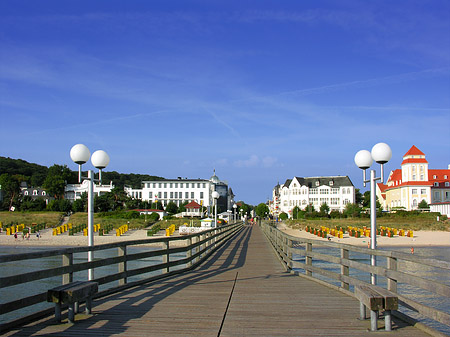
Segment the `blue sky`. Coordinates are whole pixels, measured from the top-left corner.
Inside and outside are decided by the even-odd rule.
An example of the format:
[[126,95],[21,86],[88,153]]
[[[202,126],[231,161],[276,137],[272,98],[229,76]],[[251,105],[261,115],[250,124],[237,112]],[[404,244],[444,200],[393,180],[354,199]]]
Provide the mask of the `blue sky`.
[[352,161],[356,152],[382,141],[391,145],[393,157],[386,167],[387,171],[399,168],[404,155],[413,144],[426,154],[431,168],[447,168],[450,162],[450,3],[446,1],[232,1],[49,1],[3,0],[0,4],[0,155],[46,165],[65,164],[76,171],[68,153],[73,145],[83,142],[92,151],[104,149],[112,159],[106,171],[149,174],[167,177],[210,178],[215,167],[218,177],[228,181],[238,199],[254,205],[268,200],[275,185],[295,176],[348,175],[356,187],[362,188],[362,174]]

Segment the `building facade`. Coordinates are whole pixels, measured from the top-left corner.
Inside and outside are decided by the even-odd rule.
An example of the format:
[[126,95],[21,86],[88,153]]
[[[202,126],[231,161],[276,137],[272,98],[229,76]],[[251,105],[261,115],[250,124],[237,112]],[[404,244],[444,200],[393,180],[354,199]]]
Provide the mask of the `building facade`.
[[317,211],[323,203],[327,204],[330,210],[343,211],[348,203],[355,203],[355,188],[348,176],[329,176],[327,177],[311,177],[307,178],[299,177],[295,177],[292,179],[287,179],[283,185],[278,184],[273,190],[273,200],[268,204],[272,215],[277,216],[282,212],[286,213],[291,217],[293,208],[296,206],[303,210],[309,205],[313,205]]
[[209,212],[214,204],[212,198],[212,192],[216,190],[219,194],[218,205],[219,210],[227,210],[233,202],[234,195],[226,182],[219,179],[215,173],[209,180],[203,179],[190,179],[186,178],[168,179],[153,181],[143,181],[141,189],[134,189],[130,187],[125,187],[125,191],[130,197],[151,203],[159,201],[165,207],[170,202],[174,202],[178,207],[184,203],[194,201],[200,205],[206,207]]
[[401,168],[391,171],[386,184],[377,183],[377,195],[380,202],[385,210],[393,210],[398,209],[413,210],[417,209],[420,202],[425,199],[428,205],[445,202],[450,202],[450,164],[448,169],[430,169],[429,164],[425,157],[425,154],[413,145],[403,157]]
[[[80,199],[83,193],[88,193],[88,187],[89,181],[85,180],[80,184],[66,184],[65,191],[64,195],[65,199],[72,201]],[[112,180],[109,185],[102,184],[102,185],[98,184],[94,184],[94,190],[93,188],[94,195],[100,196],[111,191],[114,187]]]

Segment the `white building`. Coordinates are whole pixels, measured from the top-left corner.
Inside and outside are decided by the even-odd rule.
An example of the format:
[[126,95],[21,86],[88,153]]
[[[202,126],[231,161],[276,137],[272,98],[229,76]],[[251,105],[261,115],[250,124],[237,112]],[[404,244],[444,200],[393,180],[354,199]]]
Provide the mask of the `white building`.
[[[72,201],[80,199],[83,193],[88,193],[88,187],[89,181],[85,180],[80,184],[66,184],[64,195],[65,199]],[[93,192],[98,196],[100,196],[111,191],[114,187],[112,180],[109,185],[104,185],[94,184],[94,188]]]
[[307,178],[299,177],[295,177],[292,179],[287,179],[283,185],[277,185],[273,190],[273,201],[269,203],[271,207],[270,212],[277,217],[280,213],[284,212],[291,216],[293,208],[297,206],[303,210],[309,205],[313,205],[316,210],[319,210],[320,206],[325,203],[329,206],[330,211],[334,210],[343,211],[348,203],[355,203],[355,189],[351,181],[348,176],[331,176],[327,177],[311,177]]
[[213,205],[212,192],[215,191],[219,192],[218,208],[222,210],[227,210],[233,201],[233,195],[226,182],[219,179],[215,173],[209,180],[203,179],[189,179],[187,178],[167,179],[151,181],[143,181],[141,189],[134,189],[130,187],[125,187],[125,191],[130,197],[151,203],[159,201],[165,207],[169,202],[173,202],[178,206],[186,202],[190,202],[195,201],[200,205],[208,208],[208,211]]

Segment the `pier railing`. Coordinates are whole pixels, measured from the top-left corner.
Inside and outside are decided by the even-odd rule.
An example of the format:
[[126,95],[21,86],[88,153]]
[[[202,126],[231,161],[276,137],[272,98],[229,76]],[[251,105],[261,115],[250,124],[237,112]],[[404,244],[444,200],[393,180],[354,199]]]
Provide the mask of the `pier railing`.
[[[100,290],[96,297],[100,297],[134,286],[145,283],[193,269],[201,263],[242,228],[242,222],[184,236],[160,237],[99,245],[47,250],[39,250],[34,252],[6,255],[0,255],[0,270],[4,271],[0,274],[0,293],[14,292],[13,300],[4,300],[7,296],[1,295],[0,314],[1,320],[0,331],[6,330],[11,327],[51,313],[52,308],[33,311],[30,307],[34,305],[41,306],[47,302],[47,289],[82,278],[86,280],[89,268],[94,270],[94,276],[101,275],[92,279],[100,284]],[[32,271],[25,271],[19,268],[22,272],[10,275],[10,264],[38,266]],[[95,259],[90,262],[86,261],[88,251],[94,251]],[[13,319],[3,318],[12,312],[16,312]],[[43,288],[39,293],[33,293],[34,288]],[[39,287],[34,287],[35,283],[39,282]],[[29,313],[23,315],[23,310]],[[52,259],[50,264],[47,259]]]
[[[401,252],[372,249],[334,242],[294,237],[283,232],[267,223],[262,223],[262,228],[278,255],[287,270],[305,277],[310,278],[353,296],[354,286],[370,284],[371,274],[377,275],[378,285],[398,294],[399,304],[399,316],[406,318],[419,315],[418,319],[425,317],[430,320],[431,324],[425,323],[439,330],[439,324],[432,326],[436,321],[445,326],[450,326],[450,268],[450,262],[418,256]],[[377,266],[370,266],[371,255],[375,255],[377,260]],[[434,275],[433,279],[425,276]]]

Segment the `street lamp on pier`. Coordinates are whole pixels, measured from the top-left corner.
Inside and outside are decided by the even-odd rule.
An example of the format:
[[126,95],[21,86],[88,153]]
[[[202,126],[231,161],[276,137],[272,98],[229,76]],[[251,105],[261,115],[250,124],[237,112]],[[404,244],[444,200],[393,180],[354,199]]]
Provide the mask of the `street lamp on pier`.
[[212,193],[212,197],[214,202],[215,212],[215,227],[219,227],[217,225],[217,201],[220,195],[219,194],[217,191],[213,191]]
[[[78,180],[80,184],[82,179],[88,181],[88,247],[94,247],[93,231],[94,213],[93,207],[94,202],[93,191],[94,181],[99,181],[101,186],[101,172],[109,163],[110,159],[107,153],[102,150],[95,151],[91,156],[89,149],[83,144],[75,144],[70,151],[70,157],[75,163],[79,165],[79,171]],[[99,169],[99,180],[94,180],[94,173],[92,170],[88,170],[88,177],[81,177],[81,165],[86,163],[90,157],[92,165]],[[94,280],[94,269],[89,269],[88,274],[88,280]],[[94,260],[93,252],[91,249],[88,253],[88,261],[90,262]]]
[[236,203],[233,204],[234,218],[234,223],[236,223],[236,211],[237,207],[238,207]]
[[[357,152],[354,158],[354,162],[359,168],[363,170],[363,182],[365,188],[366,183],[370,182],[370,210],[371,236],[370,243],[371,249],[376,249],[376,181],[380,179],[383,184],[383,165],[391,159],[392,155],[391,147],[384,143],[379,143],[374,146],[370,152],[366,150],[361,150]],[[366,180],[366,169],[370,168],[374,160],[381,165],[381,177],[377,178],[375,170],[370,170],[370,180]],[[371,265],[376,267],[376,256],[371,254]],[[371,272],[371,283],[376,285],[376,274]]]

